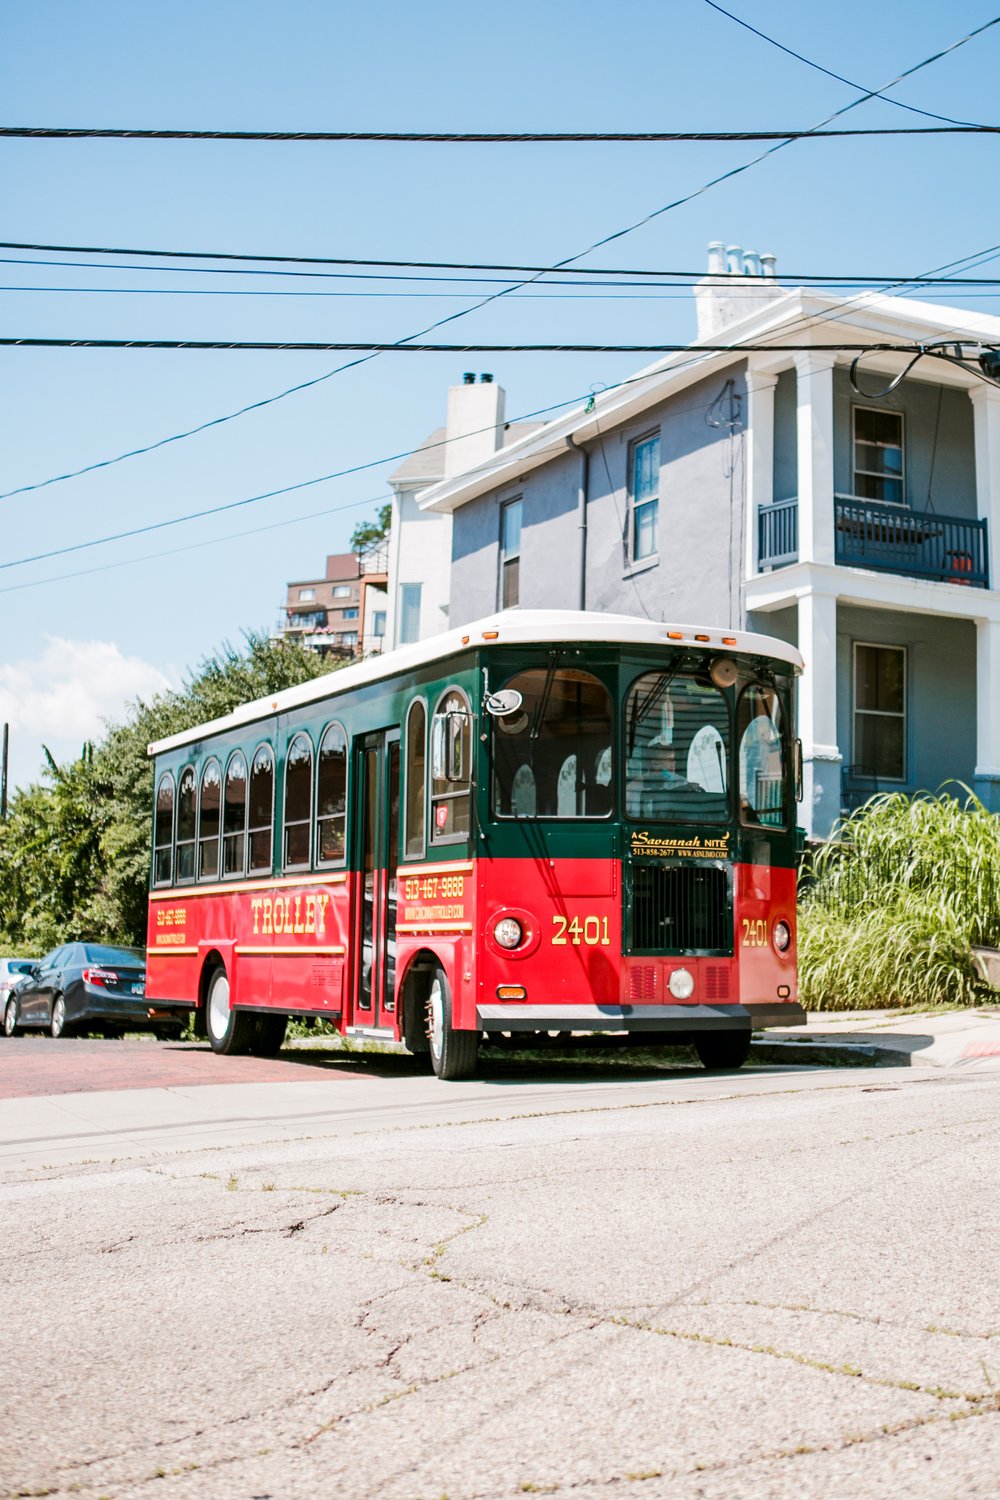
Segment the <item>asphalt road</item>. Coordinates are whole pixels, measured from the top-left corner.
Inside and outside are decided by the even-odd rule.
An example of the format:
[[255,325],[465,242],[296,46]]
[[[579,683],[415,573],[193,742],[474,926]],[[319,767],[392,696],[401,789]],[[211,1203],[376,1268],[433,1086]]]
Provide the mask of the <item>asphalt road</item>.
[[52,1094],[0,1102],[0,1367],[4,1372],[0,1494],[292,1500],[305,1497],[489,1500],[533,1494],[660,1500],[998,1495],[1000,1491],[1000,1307],[997,1277],[999,1075],[763,1069],[726,1077],[695,1072],[551,1067],[447,1087],[392,1059],[330,1063],[281,1078]]

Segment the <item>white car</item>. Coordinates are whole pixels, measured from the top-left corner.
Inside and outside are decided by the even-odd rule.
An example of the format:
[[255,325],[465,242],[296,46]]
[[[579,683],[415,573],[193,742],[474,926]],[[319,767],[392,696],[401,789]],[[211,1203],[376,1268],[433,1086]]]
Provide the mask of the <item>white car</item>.
[[5,1014],[8,998],[19,986],[29,974],[36,960],[29,959],[0,958],[0,1019]]

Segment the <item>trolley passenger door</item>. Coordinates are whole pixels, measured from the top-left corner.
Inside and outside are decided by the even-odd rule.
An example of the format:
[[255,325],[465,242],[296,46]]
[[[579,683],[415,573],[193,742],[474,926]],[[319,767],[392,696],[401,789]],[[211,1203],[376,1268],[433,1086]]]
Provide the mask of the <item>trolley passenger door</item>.
[[394,1024],[395,998],[395,941],[399,839],[400,742],[398,728],[365,736],[359,741],[357,774],[354,779],[356,825],[360,831],[360,851],[354,952],[359,956],[354,968],[354,1025],[388,1028]]

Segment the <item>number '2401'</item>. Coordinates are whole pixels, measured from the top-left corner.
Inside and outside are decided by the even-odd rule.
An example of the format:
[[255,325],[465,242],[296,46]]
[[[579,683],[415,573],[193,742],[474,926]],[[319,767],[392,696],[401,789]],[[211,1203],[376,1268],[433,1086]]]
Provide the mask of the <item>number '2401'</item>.
[[607,916],[586,915],[582,918],[576,915],[570,918],[559,915],[553,915],[553,922],[556,929],[551,940],[553,945],[569,945],[606,946],[610,945]]

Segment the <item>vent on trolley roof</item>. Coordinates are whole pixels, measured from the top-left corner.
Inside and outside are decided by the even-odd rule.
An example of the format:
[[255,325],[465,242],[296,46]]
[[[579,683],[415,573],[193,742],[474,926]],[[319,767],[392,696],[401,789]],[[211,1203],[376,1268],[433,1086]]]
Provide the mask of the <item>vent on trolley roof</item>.
[[728,875],[726,869],[716,866],[691,863],[672,865],[659,862],[655,864],[633,864],[631,868],[631,947],[633,951],[655,953],[675,953],[694,952],[727,954],[732,952],[732,922]]

